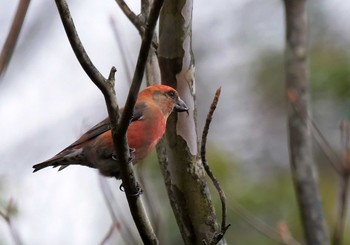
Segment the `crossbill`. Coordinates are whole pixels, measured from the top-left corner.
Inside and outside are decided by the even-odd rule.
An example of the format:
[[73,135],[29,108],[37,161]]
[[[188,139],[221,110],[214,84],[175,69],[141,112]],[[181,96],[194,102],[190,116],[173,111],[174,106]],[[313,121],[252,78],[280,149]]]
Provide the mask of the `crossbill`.
[[[177,91],[169,86],[161,85],[156,85],[148,87],[139,93],[134,109],[133,117],[127,131],[127,138],[130,149],[134,149],[134,156],[133,163],[135,164],[143,160],[154,148],[165,132],[167,119],[173,110],[180,112],[188,112],[188,108],[184,101],[180,98]],[[102,175],[112,177],[120,177],[118,160],[115,157],[115,155],[109,118],[106,118],[86,132],[76,141],[53,157],[43,162],[33,166],[35,172],[48,166],[57,167],[61,170],[70,165],[81,165],[98,169]]]

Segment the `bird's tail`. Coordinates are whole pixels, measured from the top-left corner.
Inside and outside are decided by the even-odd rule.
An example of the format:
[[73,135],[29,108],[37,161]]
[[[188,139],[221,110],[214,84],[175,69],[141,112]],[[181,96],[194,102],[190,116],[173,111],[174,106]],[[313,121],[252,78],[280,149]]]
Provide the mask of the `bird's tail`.
[[61,152],[50,159],[46,161],[33,165],[33,169],[34,168],[33,172],[36,172],[44,168],[49,167],[55,167],[53,168],[59,167],[58,171],[59,171],[73,164],[82,164],[82,162],[84,162],[82,153],[82,149],[76,149],[72,148],[74,149],[66,149]]

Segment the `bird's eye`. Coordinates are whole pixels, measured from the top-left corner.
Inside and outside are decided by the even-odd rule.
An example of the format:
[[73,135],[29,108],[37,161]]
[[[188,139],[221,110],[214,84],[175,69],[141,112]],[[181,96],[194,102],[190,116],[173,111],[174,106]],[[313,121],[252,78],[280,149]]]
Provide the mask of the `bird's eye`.
[[167,93],[169,97],[174,98],[176,95],[174,91],[168,91]]

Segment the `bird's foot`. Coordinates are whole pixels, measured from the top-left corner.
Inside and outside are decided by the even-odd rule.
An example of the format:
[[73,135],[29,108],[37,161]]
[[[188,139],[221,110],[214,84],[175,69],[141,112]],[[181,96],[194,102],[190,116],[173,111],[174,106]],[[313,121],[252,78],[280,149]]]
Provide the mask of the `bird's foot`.
[[[139,184],[140,183],[136,182],[136,189],[135,193],[133,193],[127,194],[130,196],[137,197],[141,195],[142,193],[143,195],[143,190]],[[123,183],[121,183],[121,185],[119,187],[120,191],[125,192]]]
[[111,158],[115,161],[117,161],[118,160],[115,154],[114,155],[113,153]]
[[128,158],[129,163],[133,162],[134,158],[135,160],[135,155],[136,149],[134,148],[129,148],[129,160]]
[[[129,157],[128,161],[129,163],[133,161],[135,158],[135,154],[133,154],[137,151],[136,150],[135,148],[129,148]],[[116,154],[112,154],[111,158],[116,161],[118,160]]]

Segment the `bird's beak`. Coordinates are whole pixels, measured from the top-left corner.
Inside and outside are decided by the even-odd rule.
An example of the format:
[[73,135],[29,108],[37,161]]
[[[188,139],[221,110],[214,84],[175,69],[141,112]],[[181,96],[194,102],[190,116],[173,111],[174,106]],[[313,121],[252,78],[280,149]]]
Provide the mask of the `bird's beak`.
[[184,101],[178,97],[178,99],[176,103],[174,108],[176,112],[184,112],[184,111],[188,112],[189,108],[188,107]]

